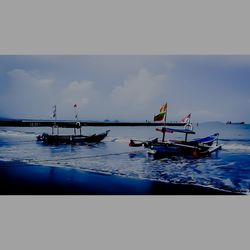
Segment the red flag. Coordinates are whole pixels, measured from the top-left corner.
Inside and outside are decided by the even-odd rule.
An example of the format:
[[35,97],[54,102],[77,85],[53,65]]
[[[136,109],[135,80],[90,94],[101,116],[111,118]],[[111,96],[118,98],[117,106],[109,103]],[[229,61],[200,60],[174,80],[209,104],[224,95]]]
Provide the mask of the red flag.
[[154,116],[154,121],[161,121],[165,118],[166,121],[167,106],[167,103],[166,103],[162,105],[161,105],[160,109],[160,113],[158,115]]
[[164,119],[165,113],[161,113],[155,116],[154,117],[154,121],[162,121]]
[[181,122],[186,123],[188,123],[191,117],[191,113],[185,117],[181,120]]

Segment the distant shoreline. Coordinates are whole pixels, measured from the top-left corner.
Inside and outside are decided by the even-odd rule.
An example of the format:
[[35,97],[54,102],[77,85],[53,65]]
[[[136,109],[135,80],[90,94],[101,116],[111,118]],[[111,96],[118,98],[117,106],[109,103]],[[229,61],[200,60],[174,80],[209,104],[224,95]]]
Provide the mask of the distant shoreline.
[[[50,121],[32,120],[0,120],[0,127],[47,127],[51,127],[54,125],[54,121]],[[165,123],[144,122],[97,122],[83,121],[79,121],[82,127],[83,126],[163,126],[164,124]],[[58,127],[67,128],[72,128],[76,127],[76,122],[72,121],[57,121],[56,124]],[[170,122],[165,124],[167,125],[165,126],[184,126],[185,124],[186,123],[174,122]]]

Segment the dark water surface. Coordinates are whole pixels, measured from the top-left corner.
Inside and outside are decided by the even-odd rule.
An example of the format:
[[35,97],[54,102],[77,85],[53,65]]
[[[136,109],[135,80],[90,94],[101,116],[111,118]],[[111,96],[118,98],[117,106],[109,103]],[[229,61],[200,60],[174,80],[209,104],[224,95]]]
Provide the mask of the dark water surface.
[[[108,129],[112,130],[109,135],[102,143],[85,145],[68,145],[46,146],[36,141],[36,135],[45,132],[51,132],[50,128],[12,128],[0,127],[0,168],[3,162],[10,164],[12,163],[16,166],[26,164],[45,166],[55,166],[61,168],[66,168],[80,170],[84,170],[89,172],[110,174],[117,176],[123,176],[136,179],[156,180],[168,183],[191,184],[195,184],[218,189],[248,193],[250,189],[250,125],[228,125],[221,123],[204,123],[193,126],[197,134],[189,137],[192,138],[197,138],[219,132],[222,146],[223,149],[210,157],[199,159],[191,159],[179,157],[158,160],[154,160],[148,156],[146,151],[142,148],[130,148],[128,145],[130,138],[139,139],[148,139],[161,136],[153,127],[88,127],[84,128],[85,134],[99,133]],[[60,129],[60,133],[71,134],[73,129]],[[174,138],[181,139],[183,135],[175,134],[170,134],[168,138]]]

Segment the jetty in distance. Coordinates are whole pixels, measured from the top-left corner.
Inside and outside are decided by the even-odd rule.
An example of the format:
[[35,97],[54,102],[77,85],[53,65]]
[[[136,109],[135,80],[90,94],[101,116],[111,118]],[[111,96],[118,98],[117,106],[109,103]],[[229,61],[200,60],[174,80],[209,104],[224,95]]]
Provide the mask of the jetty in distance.
[[[183,126],[186,124],[182,122],[168,122],[164,123],[160,122],[125,122],[113,121],[115,122],[109,121],[100,122],[98,121],[80,121],[79,119],[78,123],[79,122],[81,126],[134,126],[161,126],[164,124],[167,126]],[[51,127],[54,125],[54,121],[42,120],[17,120],[5,119],[1,120],[0,121],[0,126],[5,127]],[[72,128],[77,127],[76,122],[74,121],[63,121],[57,120],[55,124],[59,127],[66,128]]]

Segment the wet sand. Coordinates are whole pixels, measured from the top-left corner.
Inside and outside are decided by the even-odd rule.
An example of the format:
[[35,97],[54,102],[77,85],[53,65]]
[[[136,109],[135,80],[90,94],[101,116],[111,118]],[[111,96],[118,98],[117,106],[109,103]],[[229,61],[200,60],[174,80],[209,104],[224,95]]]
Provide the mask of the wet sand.
[[18,162],[19,163],[7,162],[0,162],[0,194],[3,195],[233,195],[234,193],[196,185],[180,184],[172,184],[156,181],[136,179],[119,176],[88,172],[77,169],[61,167],[54,167],[34,165],[30,165]]

